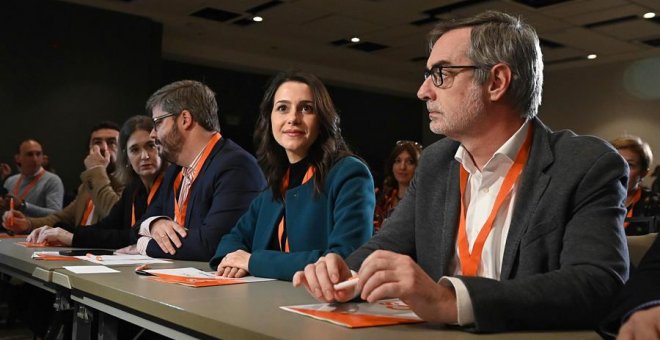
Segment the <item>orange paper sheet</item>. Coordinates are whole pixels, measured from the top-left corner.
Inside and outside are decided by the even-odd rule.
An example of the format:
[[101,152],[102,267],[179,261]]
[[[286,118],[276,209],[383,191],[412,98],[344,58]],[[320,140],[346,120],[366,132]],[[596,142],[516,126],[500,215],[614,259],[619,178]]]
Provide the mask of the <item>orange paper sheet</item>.
[[25,235],[10,235],[6,233],[0,233],[0,239],[17,238],[24,238],[27,236]]
[[42,243],[26,242],[16,242],[15,244],[28,248],[35,248],[54,247],[63,247],[63,245],[58,243],[57,244],[53,244],[46,242]]
[[376,302],[372,304],[365,302],[331,303],[306,305],[288,306],[279,307],[285,310],[342,326],[350,328],[357,328],[403,324],[416,323],[423,322],[405,303],[398,299],[389,299]]
[[56,261],[78,261],[80,260],[75,257],[71,256],[53,255],[40,255],[36,257],[33,258],[37,260]]
[[424,321],[414,319],[394,317],[372,315],[352,314],[337,312],[322,311],[298,308],[289,308],[304,315],[308,315],[318,319],[330,321],[350,328],[358,328],[401,324],[410,323],[419,323]]
[[158,273],[154,273],[155,276],[149,278],[159,282],[179,284],[192,287],[206,287],[211,286],[230,285],[234,284],[245,283],[241,280],[229,279],[216,279],[194,278],[175,275],[171,275]]

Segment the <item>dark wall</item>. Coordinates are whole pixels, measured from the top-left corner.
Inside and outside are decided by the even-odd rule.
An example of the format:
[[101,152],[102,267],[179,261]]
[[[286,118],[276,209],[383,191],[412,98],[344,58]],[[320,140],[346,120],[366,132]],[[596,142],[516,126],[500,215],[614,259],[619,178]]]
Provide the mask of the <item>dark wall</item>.
[[[271,75],[256,74],[161,60],[161,25],[144,18],[54,1],[13,0],[0,2],[0,102],[3,109],[1,125],[0,161],[13,164],[13,156],[18,142],[29,137],[41,140],[52,164],[64,181],[68,191],[78,187],[90,127],[101,120],[112,120],[120,124],[130,116],[144,113],[144,104],[149,95],[162,86],[176,80],[191,79],[204,81],[217,93],[223,134],[253,152],[253,130],[260,101]],[[398,139],[422,140],[422,104],[412,94],[406,98],[335,86],[327,86],[342,118],[343,135],[352,148],[368,162],[379,183],[383,162]]]
[[84,169],[82,161],[87,151],[88,131],[96,123],[103,120],[112,120],[120,124],[129,116],[144,113],[144,102],[159,80],[162,29],[160,24],[138,17],[53,1],[19,0],[0,2],[0,102],[2,107],[0,161],[14,165],[13,156],[19,141],[28,138],[35,138],[41,141],[53,167],[62,178],[68,191],[79,186],[79,173]]
[[[394,146],[397,140],[410,140],[421,141],[423,115],[420,114],[424,105],[411,94],[410,98],[399,97],[334,86],[326,84],[336,106],[340,113],[343,136],[355,152],[367,161],[377,179],[376,185],[380,184],[384,160]],[[267,75],[253,74],[169,61],[163,61],[163,84],[182,79],[192,79],[202,81],[209,85],[216,93],[219,106],[219,116],[223,135],[232,139],[251,152],[254,151],[253,132],[261,99],[270,79],[275,74]]]

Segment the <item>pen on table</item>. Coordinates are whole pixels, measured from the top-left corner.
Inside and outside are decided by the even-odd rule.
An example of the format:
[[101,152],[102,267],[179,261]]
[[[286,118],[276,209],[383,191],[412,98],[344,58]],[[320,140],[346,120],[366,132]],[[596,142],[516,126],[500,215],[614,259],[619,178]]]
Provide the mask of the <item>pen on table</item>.
[[353,277],[349,279],[334,285],[335,286],[333,286],[335,290],[340,290],[349,288],[354,287],[356,286],[359,280],[359,278],[357,277]]
[[143,264],[138,266],[135,268],[135,273],[139,275],[148,275],[146,276],[153,275],[145,270],[151,269],[149,268],[151,267],[147,264]]
[[91,253],[87,253],[86,256],[89,258],[94,259],[98,261],[103,261],[103,256],[98,256]]

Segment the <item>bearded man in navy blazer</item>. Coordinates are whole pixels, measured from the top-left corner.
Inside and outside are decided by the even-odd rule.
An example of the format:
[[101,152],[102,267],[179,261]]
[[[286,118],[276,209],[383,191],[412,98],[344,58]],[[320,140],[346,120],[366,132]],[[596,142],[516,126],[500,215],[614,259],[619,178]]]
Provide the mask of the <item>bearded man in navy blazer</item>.
[[154,121],[154,128],[151,134],[161,146],[164,157],[173,164],[166,170],[159,196],[154,200],[144,215],[143,220],[138,222],[140,236],[136,248],[139,253],[155,257],[202,261],[208,261],[213,255],[221,237],[231,229],[253,200],[266,186],[265,179],[255,158],[235,143],[220,134],[217,103],[213,91],[202,83],[184,79],[165,86],[157,91],[148,99],[146,108]]
[[[560,329],[593,328],[615,292],[622,286],[628,275],[628,257],[622,225],[625,213],[623,202],[626,193],[627,167],[616,151],[598,138],[576,135],[569,131],[552,132],[536,116],[541,100],[543,64],[538,36],[533,28],[518,18],[499,12],[489,11],[470,18],[441,22],[430,34],[430,51],[424,80],[416,96],[426,103],[432,132],[448,136],[424,149],[410,187],[392,215],[372,239],[344,260],[335,254],[327,255],[294,276],[293,285],[303,286],[316,298],[323,301],[345,301],[358,294],[370,303],[383,298],[401,298],[420,317],[430,322],[459,325],[477,332],[492,332],[522,329]],[[356,288],[336,290],[333,285],[352,276],[351,269],[359,277]]]

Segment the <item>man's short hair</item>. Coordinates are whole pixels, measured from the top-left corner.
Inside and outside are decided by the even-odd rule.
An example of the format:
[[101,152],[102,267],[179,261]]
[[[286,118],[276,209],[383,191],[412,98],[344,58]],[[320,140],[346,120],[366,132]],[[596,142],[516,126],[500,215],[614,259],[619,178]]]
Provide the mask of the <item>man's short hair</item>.
[[42,149],[42,153],[43,151],[43,146],[40,142],[35,139],[31,138],[27,138],[29,139],[22,140],[18,145],[16,151],[16,155],[20,155],[21,153],[21,148],[23,144],[30,142],[34,142],[40,145]]
[[118,124],[114,122],[110,121],[103,121],[95,125],[90,129],[88,143],[88,145],[91,140],[91,135],[95,132],[99,130],[106,129],[116,130],[118,133],[120,130],[120,128]]
[[199,81],[189,80],[182,80],[174,82],[163,87],[156,91],[148,100],[146,106],[147,115],[151,116],[153,109],[159,106],[165,112],[179,115],[178,114],[184,110],[188,110],[191,114],[194,120],[198,122],[202,127],[208,131],[220,131],[220,126],[218,118],[218,107],[214,92],[207,86]]
[[626,149],[630,150],[638,154],[640,158],[640,162],[641,170],[648,171],[653,160],[653,155],[650,147],[648,143],[644,142],[640,137],[632,135],[625,135],[618,137],[610,142],[617,150]]
[[512,72],[512,79],[505,98],[520,112],[521,116],[529,118],[534,117],[538,112],[538,108],[541,103],[543,79],[543,61],[538,37],[534,28],[520,19],[504,13],[495,11],[487,11],[472,17],[452,20],[441,22],[429,33],[429,51],[443,34],[451,30],[466,27],[472,27],[470,45],[467,52],[467,56],[475,65],[484,67],[475,71],[475,79],[481,85],[488,79],[490,68],[497,64],[503,63],[509,66]]

